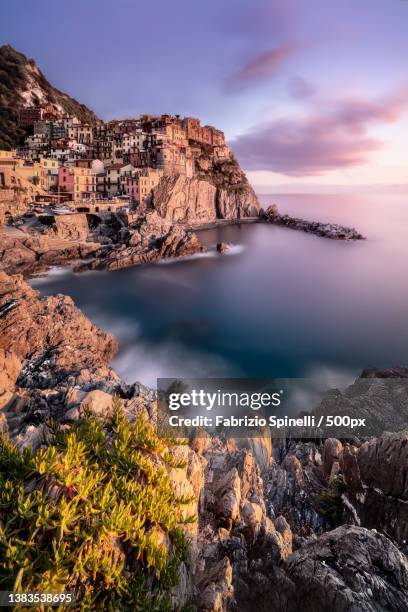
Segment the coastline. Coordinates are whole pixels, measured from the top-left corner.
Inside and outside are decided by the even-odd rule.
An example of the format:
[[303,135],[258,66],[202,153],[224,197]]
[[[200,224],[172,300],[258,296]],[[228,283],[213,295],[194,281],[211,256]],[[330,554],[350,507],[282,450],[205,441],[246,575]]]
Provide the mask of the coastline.
[[224,227],[229,226],[249,224],[257,223],[261,223],[263,222],[262,218],[258,216],[259,217],[253,217],[230,219],[217,219],[213,221],[205,223],[191,224],[187,224],[186,227],[191,231],[200,231],[210,229],[215,229],[219,227]]
[[90,236],[88,241],[60,239],[38,232],[13,231],[0,230],[0,268],[9,273],[22,273],[26,276],[39,272],[45,272],[50,266],[68,264],[74,267],[75,272],[82,272],[88,270],[115,270],[142,264],[156,262],[164,259],[181,257],[206,251],[195,232],[223,227],[261,223],[276,225],[334,240],[348,241],[363,240],[363,236],[354,229],[334,224],[309,221],[278,213],[276,206],[270,206],[265,212],[261,208],[258,216],[226,219],[215,219],[205,222],[187,222],[171,223],[153,211],[148,212],[135,223],[129,224],[107,244],[98,241],[98,235]]

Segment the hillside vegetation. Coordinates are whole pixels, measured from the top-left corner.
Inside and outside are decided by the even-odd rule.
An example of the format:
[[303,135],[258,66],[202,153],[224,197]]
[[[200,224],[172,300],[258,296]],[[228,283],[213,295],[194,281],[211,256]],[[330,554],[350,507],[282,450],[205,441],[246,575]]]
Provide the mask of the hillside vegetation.
[[89,414],[66,431],[50,424],[52,438],[46,449],[34,453],[27,449],[22,453],[3,436],[0,440],[0,590],[51,592],[71,592],[75,597],[74,609],[133,610],[167,611],[172,609],[171,589],[177,584],[179,565],[186,557],[187,544],[181,525],[191,519],[182,519],[183,507],[192,500],[176,497],[167,475],[166,466],[179,467],[169,451],[168,443],[158,437],[141,416],[131,425],[124,416],[119,402],[115,400],[113,418],[103,421]]
[[18,108],[25,105],[27,97],[33,105],[43,103],[55,105],[56,111],[61,108],[63,112],[77,116],[81,121],[94,123],[98,120],[97,116],[83,104],[52,86],[33,60],[28,58],[9,45],[0,46],[0,149],[9,149],[21,144],[27,134],[18,125]]

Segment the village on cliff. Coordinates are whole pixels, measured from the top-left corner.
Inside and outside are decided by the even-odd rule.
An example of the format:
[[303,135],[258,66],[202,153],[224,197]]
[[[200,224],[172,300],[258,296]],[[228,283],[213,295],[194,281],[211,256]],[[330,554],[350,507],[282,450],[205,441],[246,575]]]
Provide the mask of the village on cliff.
[[74,116],[56,112],[55,105],[35,106],[19,108],[19,126],[27,132],[24,144],[11,151],[0,150],[0,223],[12,223],[13,219],[27,211],[27,198],[16,196],[16,192],[30,193],[31,204],[34,199],[38,208],[51,205],[62,213],[85,212],[89,213],[114,212],[121,210],[131,211],[143,204],[162,176],[176,173],[190,177],[194,175],[194,161],[201,153],[203,147],[207,147],[213,159],[228,160],[231,155],[222,131],[210,126],[202,126],[197,118],[166,115],[157,116],[145,115],[137,118],[104,123],[99,121],[94,124],[84,123]]

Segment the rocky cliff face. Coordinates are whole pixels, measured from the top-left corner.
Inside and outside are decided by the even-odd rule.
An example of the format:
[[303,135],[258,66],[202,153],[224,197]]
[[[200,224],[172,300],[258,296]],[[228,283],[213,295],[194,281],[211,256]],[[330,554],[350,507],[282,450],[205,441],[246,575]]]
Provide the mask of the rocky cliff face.
[[159,184],[153,191],[148,207],[156,212],[165,219],[173,223],[183,223],[191,225],[210,223],[220,219],[229,220],[259,216],[260,206],[254,191],[248,182],[245,175],[232,155],[229,159],[221,162],[212,157],[211,152],[207,152],[195,160],[195,173],[192,178],[176,174],[162,177]]
[[344,473],[347,489],[345,495],[355,509],[360,524],[369,528],[380,528],[401,545],[407,544],[408,536],[408,484],[407,477],[408,455],[408,432],[399,432],[397,433],[385,433],[379,438],[371,439],[358,448],[347,445],[342,452],[340,465]]
[[63,381],[81,376],[86,372],[90,376],[106,368],[117,350],[116,340],[110,335],[96,328],[76,307],[70,297],[61,295],[38,299],[38,293],[30,288],[23,280],[21,276],[7,276],[4,272],[0,272],[0,297],[1,301],[0,320],[0,348],[14,355],[15,359],[20,361],[22,366],[15,379],[10,381],[12,385],[18,380],[19,386],[31,388],[52,388]]

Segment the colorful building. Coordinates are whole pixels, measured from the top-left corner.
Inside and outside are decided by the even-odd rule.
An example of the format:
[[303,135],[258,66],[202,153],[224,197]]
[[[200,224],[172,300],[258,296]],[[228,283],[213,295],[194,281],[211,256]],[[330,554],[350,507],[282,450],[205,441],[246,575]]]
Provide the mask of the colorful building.
[[144,204],[147,198],[158,184],[163,174],[161,170],[153,168],[147,168],[140,171],[135,170],[132,174],[126,176],[124,180],[124,193],[129,196],[129,197],[134,204]]
[[41,177],[41,188],[47,191],[56,190],[58,186],[59,168],[59,164],[58,160],[41,157],[40,159]]
[[93,197],[96,195],[96,178],[91,169],[86,167],[62,166],[59,170],[59,178],[58,176],[59,187],[61,191],[66,191],[71,194],[73,199],[85,199]]

